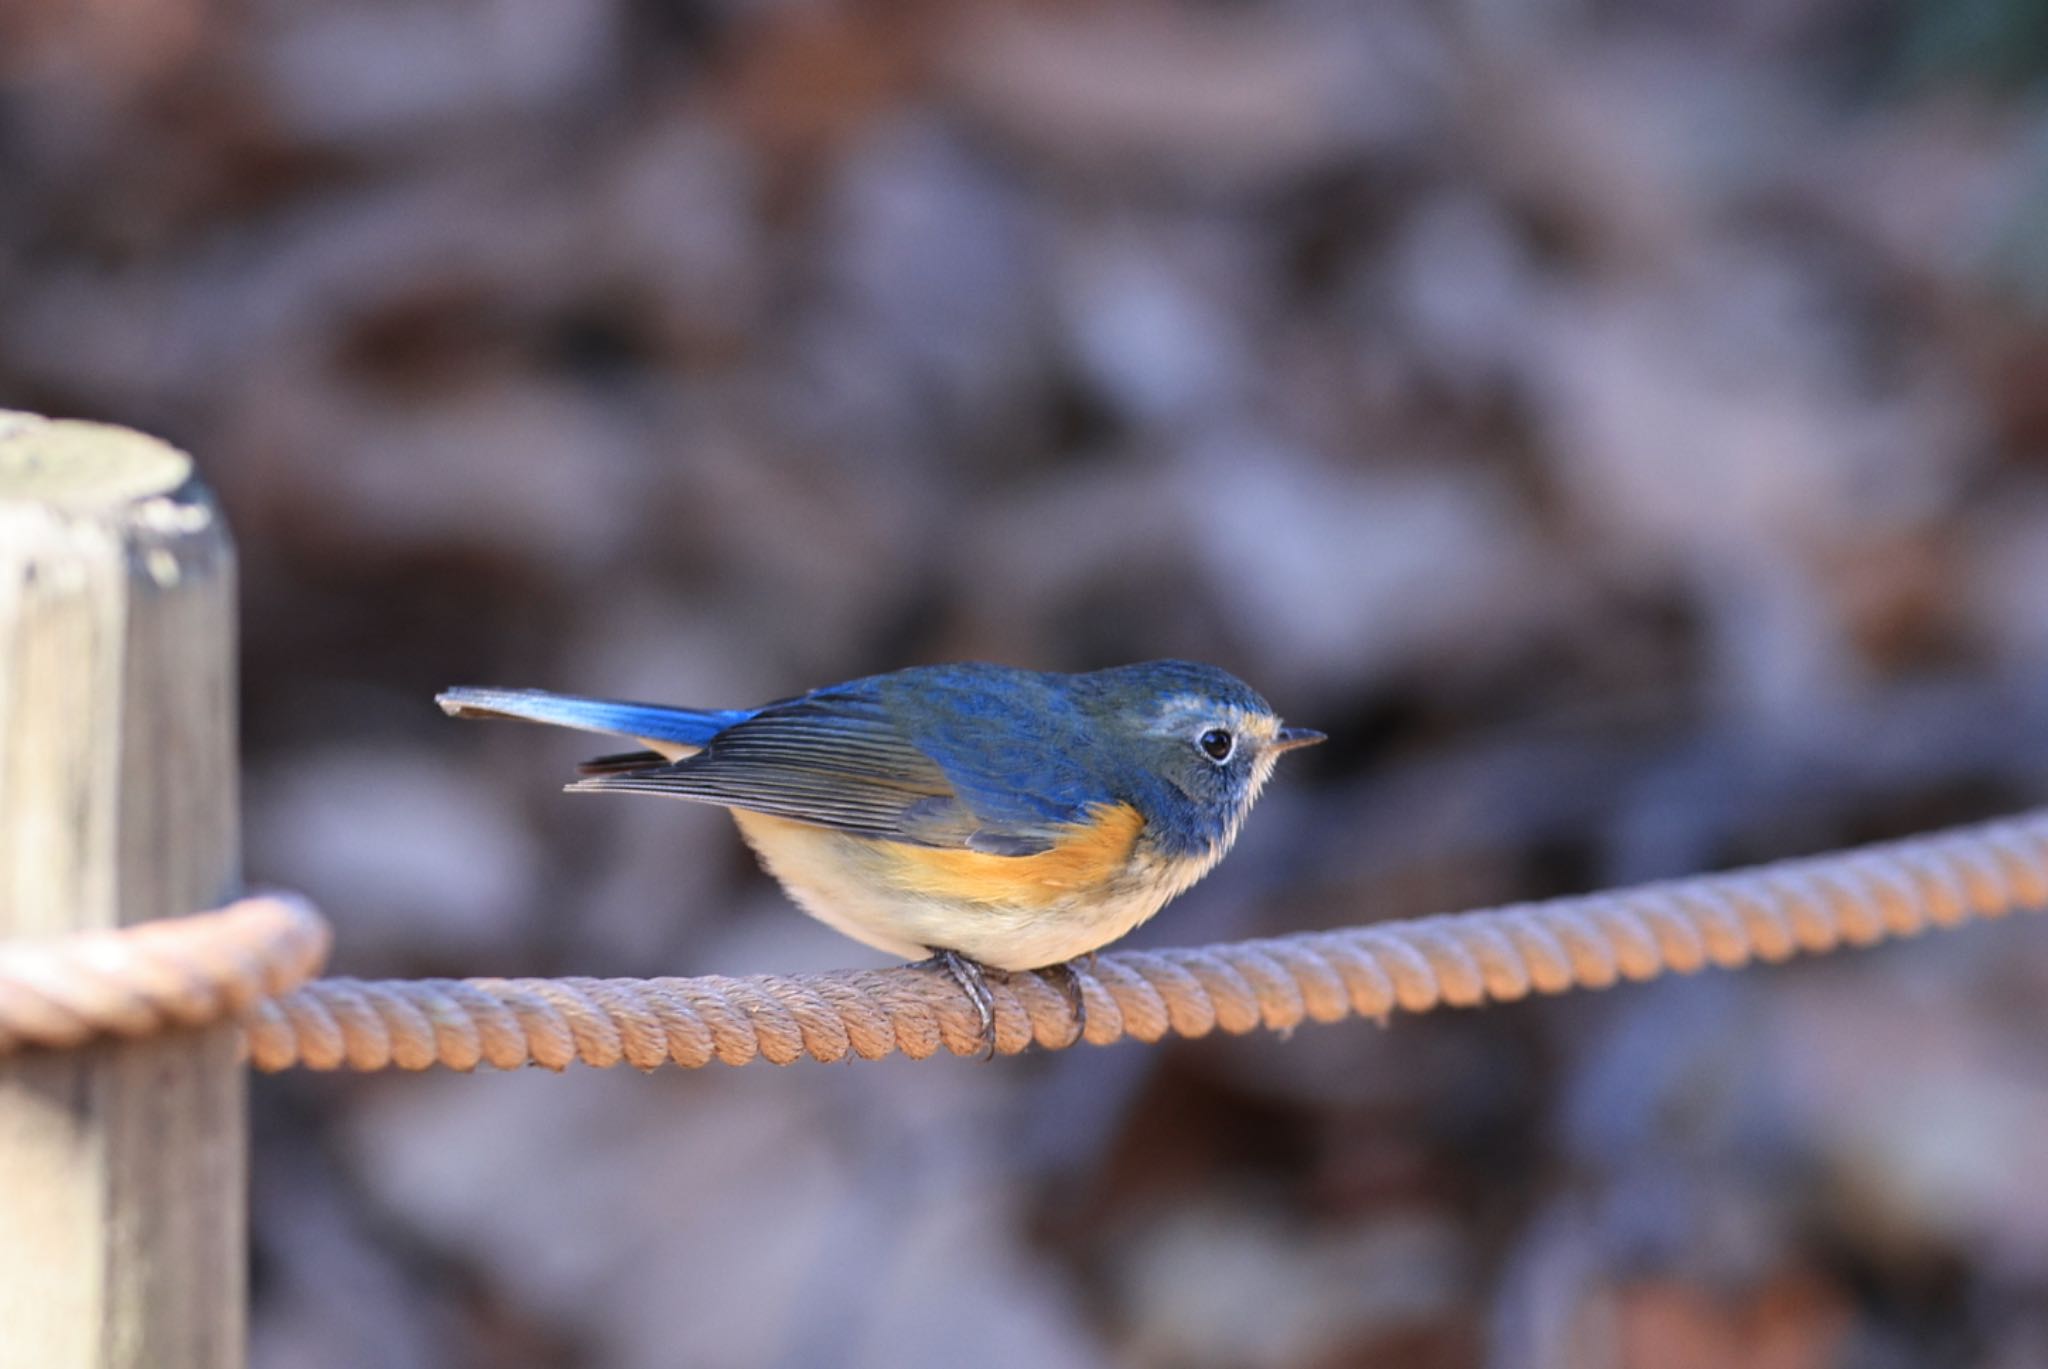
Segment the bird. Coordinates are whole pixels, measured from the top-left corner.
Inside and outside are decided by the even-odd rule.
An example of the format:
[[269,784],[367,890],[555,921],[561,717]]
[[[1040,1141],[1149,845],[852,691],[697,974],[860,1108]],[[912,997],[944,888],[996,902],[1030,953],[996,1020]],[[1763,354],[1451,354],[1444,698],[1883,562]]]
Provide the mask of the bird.
[[987,974],[1044,971],[1063,982],[1081,1036],[1086,1007],[1069,964],[1126,935],[1207,874],[1229,850],[1282,753],[1325,740],[1323,732],[1287,725],[1255,690],[1219,667],[1184,660],[1157,660],[1078,673],[1039,671],[980,662],[915,666],[826,686],[749,709],[694,709],[519,689],[455,686],[436,696],[449,716],[525,720],[630,739],[639,749],[585,761],[569,792],[653,794],[726,807],[763,867],[807,914],[859,942],[949,975],[974,1006],[992,1055],[995,1024]]

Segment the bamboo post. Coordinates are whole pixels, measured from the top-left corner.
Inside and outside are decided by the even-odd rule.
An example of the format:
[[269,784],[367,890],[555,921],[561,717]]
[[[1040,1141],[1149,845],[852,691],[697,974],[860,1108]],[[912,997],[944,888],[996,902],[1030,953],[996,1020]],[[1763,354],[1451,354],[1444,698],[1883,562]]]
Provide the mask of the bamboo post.
[[[220,904],[239,878],[234,725],[234,557],[223,522],[183,454],[128,429],[0,412],[0,938],[35,938],[174,915]],[[246,1297],[246,1085],[235,1026],[0,1060],[0,1369],[215,1369],[242,1364]]]

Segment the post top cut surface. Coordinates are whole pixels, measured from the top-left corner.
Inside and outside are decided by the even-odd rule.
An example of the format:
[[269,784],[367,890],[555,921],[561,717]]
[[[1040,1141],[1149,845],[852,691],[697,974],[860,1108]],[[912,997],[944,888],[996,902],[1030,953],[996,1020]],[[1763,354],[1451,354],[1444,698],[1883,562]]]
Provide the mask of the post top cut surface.
[[31,503],[78,511],[110,508],[176,492],[192,478],[191,459],[164,442],[126,428],[79,420],[46,420],[30,415],[0,410],[0,503]]

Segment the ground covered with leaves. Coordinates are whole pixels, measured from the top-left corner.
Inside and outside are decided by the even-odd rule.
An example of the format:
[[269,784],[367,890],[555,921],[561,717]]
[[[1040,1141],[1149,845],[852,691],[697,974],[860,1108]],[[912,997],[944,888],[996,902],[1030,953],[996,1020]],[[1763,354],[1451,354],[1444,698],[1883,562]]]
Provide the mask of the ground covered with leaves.
[[[337,970],[372,975],[736,973],[876,962],[789,908],[717,813],[647,799],[561,796],[576,739],[443,721],[430,696],[448,683],[505,683],[728,706],[916,661],[980,657],[1068,670],[1172,654],[1229,666],[1332,743],[1289,762],[1229,862],[1135,939],[1156,946],[1413,915],[1826,849],[2043,802],[2048,770],[2048,27],[2023,0],[1738,0],[1730,4],[633,3],[0,4],[0,405],[142,425],[196,452],[242,543],[249,868],[309,890],[337,921]],[[913,1365],[1496,1369],[2048,1365],[2048,929],[2021,921],[1803,964],[1427,1018],[1029,1058],[704,1072],[272,1079],[257,1083],[255,1360],[260,1369]]]

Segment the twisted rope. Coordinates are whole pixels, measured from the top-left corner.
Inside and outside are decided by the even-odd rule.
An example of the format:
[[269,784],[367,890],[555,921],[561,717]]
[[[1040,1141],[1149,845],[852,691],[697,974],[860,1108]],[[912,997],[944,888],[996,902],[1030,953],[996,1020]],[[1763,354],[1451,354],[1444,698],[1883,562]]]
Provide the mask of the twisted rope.
[[250,1010],[261,1000],[296,989],[321,968],[331,939],[327,923],[307,901],[287,894],[242,900],[221,910],[50,940],[0,943],[0,1057],[26,1046],[73,1047],[103,1035],[140,1039],[174,1028],[203,1026]]
[[[130,1035],[237,1014],[257,1069],[408,1069],[632,1064],[635,1068],[821,1060],[978,1053],[984,1043],[974,1010],[944,973],[914,968],[799,975],[649,979],[318,980],[284,993],[316,964],[326,935],[312,910],[290,899],[263,899],[211,914],[39,946],[0,947],[0,1054],[24,1044],[74,1045],[100,1030]],[[1092,1042],[1292,1029],[1302,1023],[1500,1001],[1833,950],[2048,906],[2048,809],[2024,817],[1848,852],[1583,897],[1183,950],[1113,952],[1074,968]],[[1036,973],[991,978],[999,1052],[1071,1045],[1075,1027],[1065,992]]]

